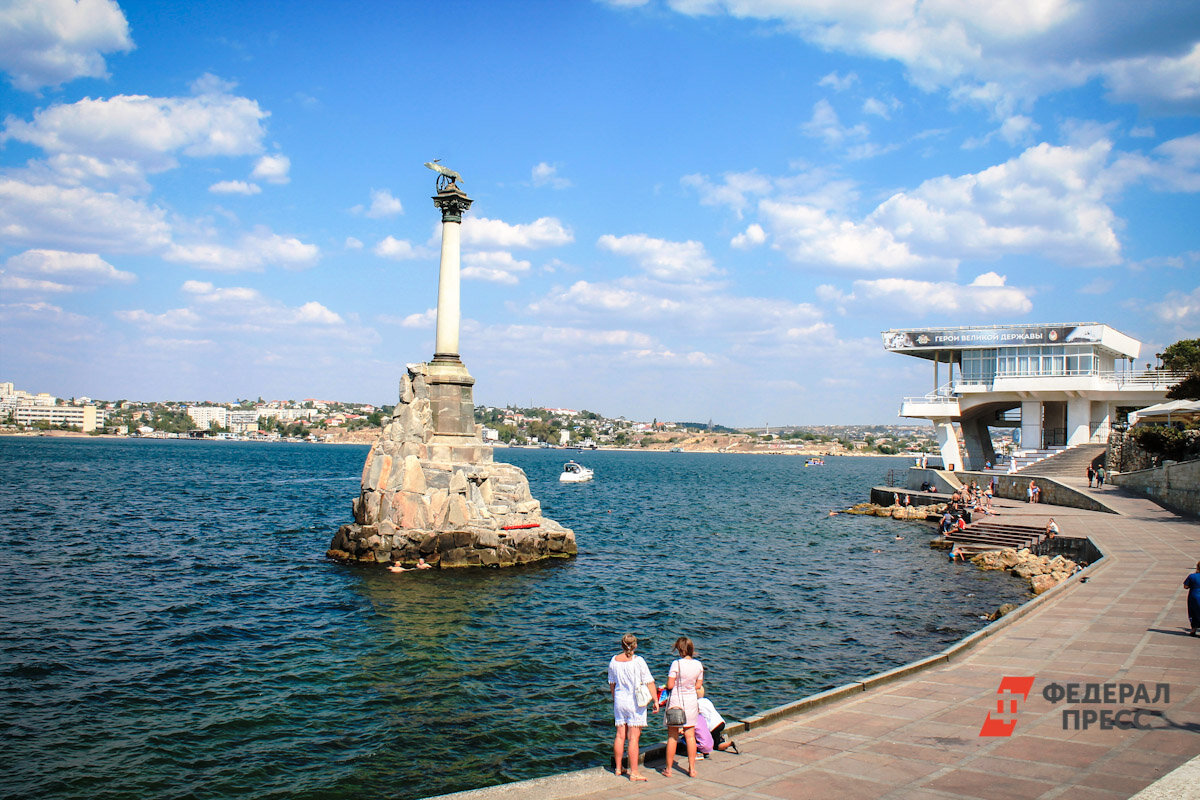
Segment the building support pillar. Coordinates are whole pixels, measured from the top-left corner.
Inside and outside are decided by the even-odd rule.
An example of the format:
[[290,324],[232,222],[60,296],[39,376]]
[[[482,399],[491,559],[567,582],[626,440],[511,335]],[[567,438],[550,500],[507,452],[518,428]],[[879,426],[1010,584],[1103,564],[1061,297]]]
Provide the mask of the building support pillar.
[[1089,443],[1091,436],[1091,401],[1085,398],[1072,398],[1067,401],[1066,417],[1067,437],[1067,446],[1073,446]]
[[964,466],[970,469],[983,469],[987,462],[995,463],[995,453],[991,443],[990,430],[984,417],[978,416],[971,419],[962,421],[961,426],[966,458]]
[[949,470],[960,470],[964,468],[959,439],[953,421],[948,419],[934,419],[933,421],[939,447],[943,462],[943,468]]
[[1021,401],[1021,450],[1036,450],[1042,448],[1042,434],[1043,410],[1041,401]]

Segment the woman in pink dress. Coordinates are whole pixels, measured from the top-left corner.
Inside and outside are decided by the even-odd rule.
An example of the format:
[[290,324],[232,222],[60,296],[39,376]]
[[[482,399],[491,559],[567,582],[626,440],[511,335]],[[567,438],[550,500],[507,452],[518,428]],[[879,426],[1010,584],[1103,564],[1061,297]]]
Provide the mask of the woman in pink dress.
[[668,708],[677,707],[684,709],[686,720],[682,726],[668,726],[668,738],[666,744],[666,765],[662,775],[670,777],[673,769],[678,737],[682,733],[685,738],[688,756],[688,776],[696,777],[696,757],[697,753],[695,730],[698,714],[698,700],[696,689],[703,685],[703,664],[695,659],[693,642],[688,637],[679,637],[673,646],[680,658],[671,663],[667,684],[667,688],[671,693],[667,704]]

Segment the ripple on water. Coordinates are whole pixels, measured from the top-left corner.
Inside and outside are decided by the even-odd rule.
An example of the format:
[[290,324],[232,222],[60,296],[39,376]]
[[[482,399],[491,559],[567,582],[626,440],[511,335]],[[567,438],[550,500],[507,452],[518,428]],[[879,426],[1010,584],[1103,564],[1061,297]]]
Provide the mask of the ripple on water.
[[578,458],[597,470],[597,481],[576,487],[557,482],[562,456],[546,451],[498,451],[525,470],[547,514],[578,531],[579,559],[502,571],[404,573],[332,564],[321,557],[356,490],[366,448],[169,441],[106,441],[0,438],[1,585],[0,732],[7,746],[5,789],[14,796],[61,798],[189,797],[334,798],[425,796],[603,762],[612,732],[605,668],[622,634],[633,630],[656,677],[664,680],[673,639],[684,632],[695,638],[714,702],[732,719],[935,651],[983,624],[978,615],[1026,594],[1018,581],[947,566],[917,532],[895,542],[895,522],[826,513],[857,501],[896,462],[834,458],[823,470],[803,470],[801,459],[591,452]]

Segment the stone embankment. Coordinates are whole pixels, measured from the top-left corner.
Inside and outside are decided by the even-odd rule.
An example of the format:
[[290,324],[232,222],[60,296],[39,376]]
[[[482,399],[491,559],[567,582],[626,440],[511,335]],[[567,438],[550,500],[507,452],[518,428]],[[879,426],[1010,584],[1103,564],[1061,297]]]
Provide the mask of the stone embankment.
[[1028,549],[1010,549],[988,551],[978,554],[969,560],[982,570],[1006,570],[1017,576],[1028,580],[1033,594],[1039,595],[1068,578],[1081,568],[1075,561],[1060,556],[1035,555]]
[[362,473],[360,494],[352,503],[354,522],[340,527],[326,555],[337,560],[413,566],[419,558],[440,567],[511,566],[553,557],[570,557],[578,552],[574,533],[541,514],[540,502],[532,497],[524,471],[514,465],[492,462],[492,450],[476,438],[447,443],[435,435],[424,364],[412,364],[401,384],[400,400],[392,417],[369,452]]

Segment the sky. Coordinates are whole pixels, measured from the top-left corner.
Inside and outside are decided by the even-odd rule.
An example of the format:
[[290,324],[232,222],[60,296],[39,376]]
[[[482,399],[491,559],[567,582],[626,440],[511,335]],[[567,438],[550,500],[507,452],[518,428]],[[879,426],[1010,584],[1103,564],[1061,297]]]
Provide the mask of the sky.
[[152,400],[323,399],[391,405],[405,364],[432,358],[440,239],[432,158],[459,172],[474,203],[463,222],[461,353],[481,404],[585,408],[610,416],[742,425],[894,423],[901,398],[932,389],[930,362],[883,351],[880,332],[894,327],[1104,322],[1144,342],[1142,362],[1175,340],[1200,336],[1200,4],[1157,0],[507,0],[353,3],[0,0],[0,380],[63,397]]

